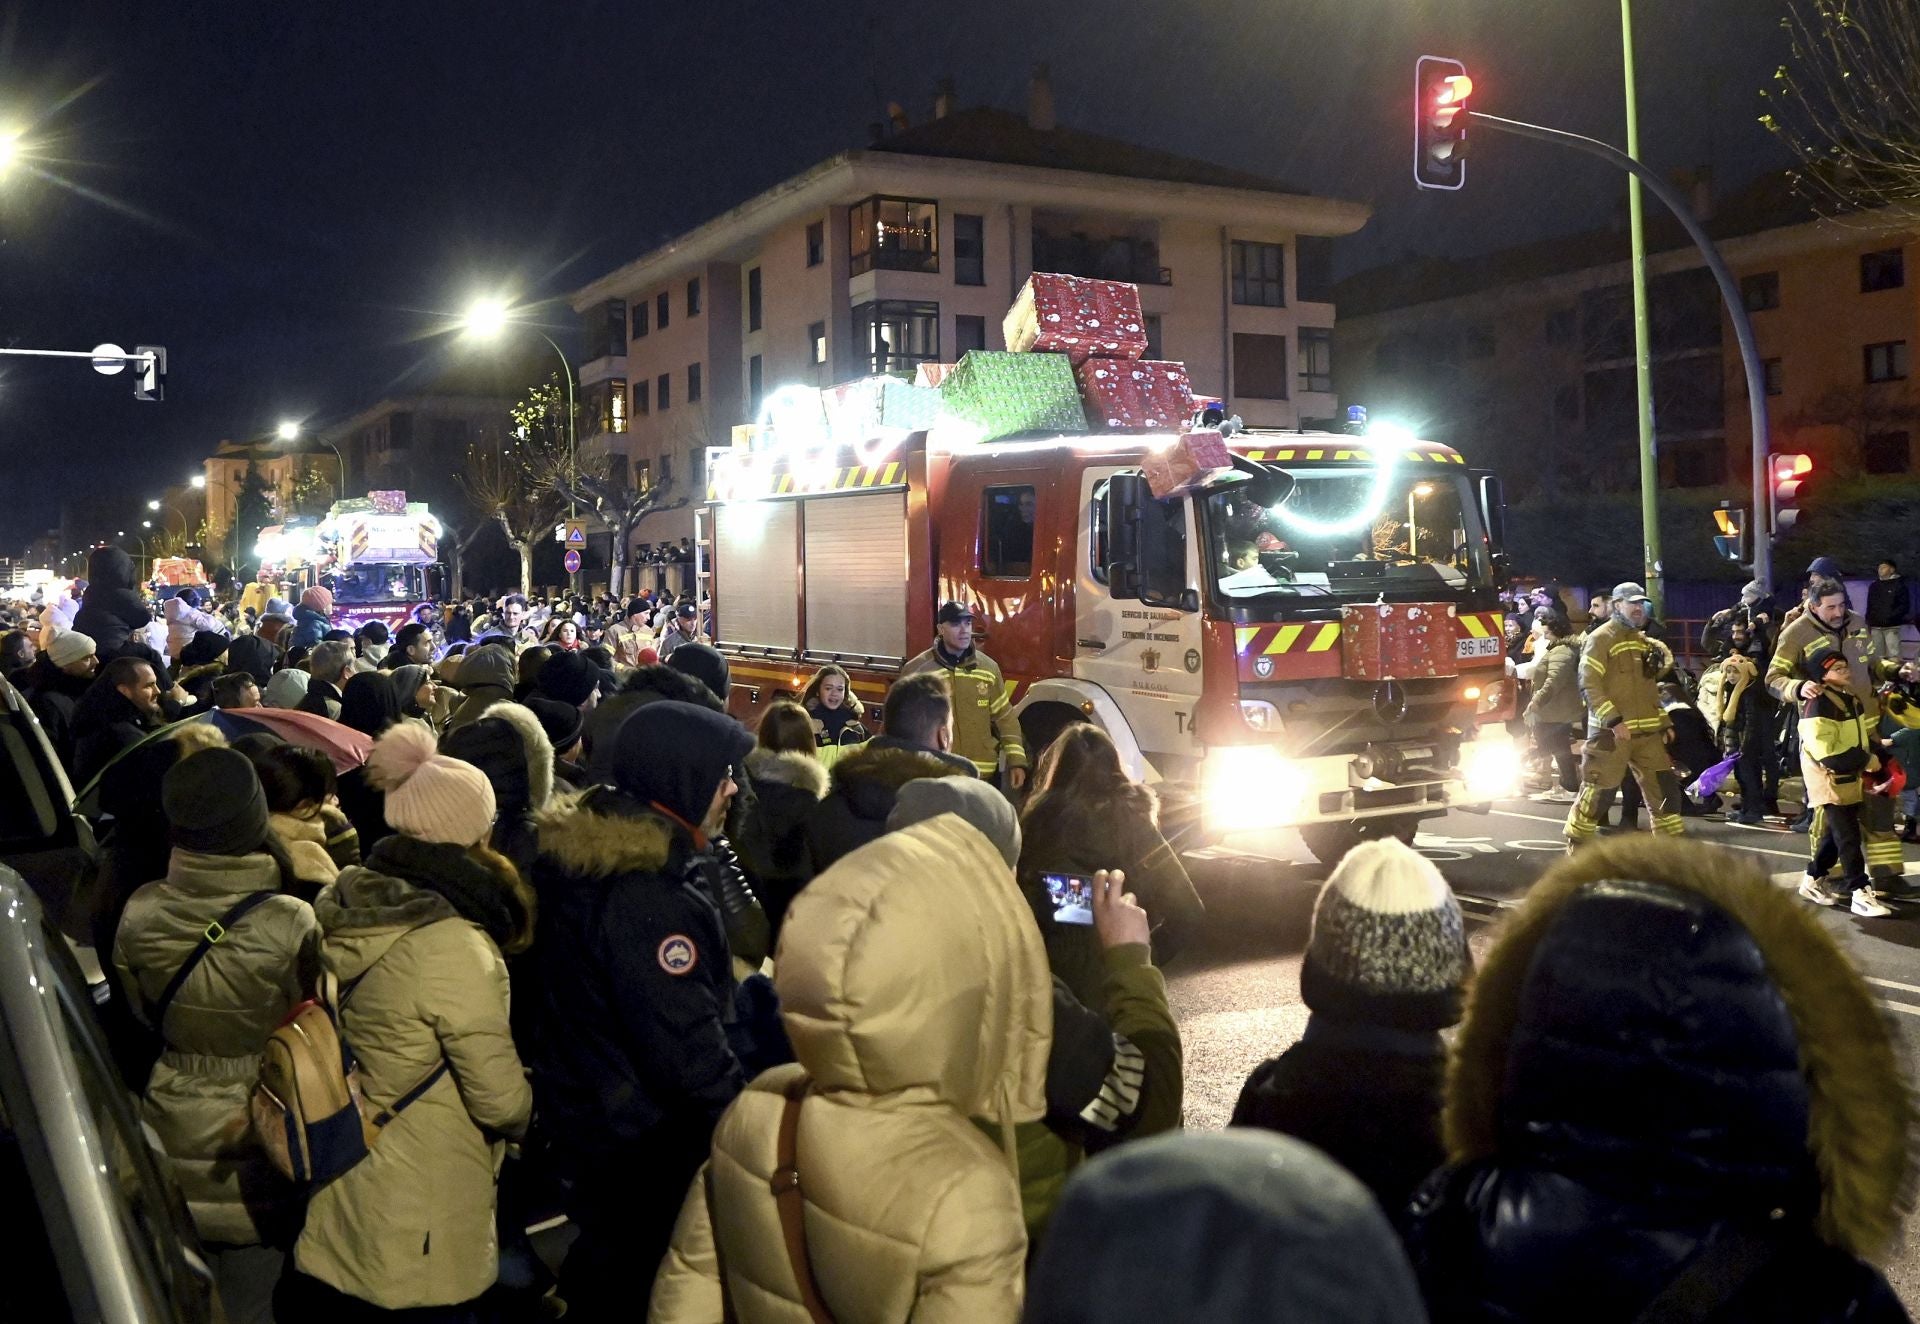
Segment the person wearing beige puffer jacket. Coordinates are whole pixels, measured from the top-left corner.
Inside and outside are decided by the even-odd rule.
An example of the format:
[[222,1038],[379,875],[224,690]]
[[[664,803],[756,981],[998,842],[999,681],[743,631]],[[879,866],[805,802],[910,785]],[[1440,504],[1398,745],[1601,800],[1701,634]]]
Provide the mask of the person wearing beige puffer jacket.
[[[656,1278],[648,1318],[656,1324],[807,1322],[770,1185],[786,1089],[803,1078],[811,1082],[796,1132],[810,1264],[822,1298],[839,1323],[993,1324],[1019,1319],[1027,1242],[1013,1156],[1013,1126],[1043,1116],[1053,990],[1042,939],[1004,859],[984,835],[956,815],[945,815],[867,844],[820,875],[794,900],[782,931],[774,978],[798,1063],[759,1075],[720,1119],[708,1165],[691,1185],[670,1250]],[[998,1149],[968,1118],[997,1121],[1002,1139]]]

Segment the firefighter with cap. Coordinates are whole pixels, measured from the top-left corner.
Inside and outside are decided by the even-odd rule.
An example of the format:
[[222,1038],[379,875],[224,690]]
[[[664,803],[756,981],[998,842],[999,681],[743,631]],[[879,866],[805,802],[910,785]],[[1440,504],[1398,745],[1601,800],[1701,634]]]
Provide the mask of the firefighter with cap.
[[[1868,730],[1877,730],[1881,715],[1875,687],[1890,680],[1920,680],[1920,665],[1879,657],[1866,622],[1851,609],[1845,583],[1836,577],[1816,574],[1808,585],[1803,612],[1782,626],[1765,675],[1766,686],[1775,698],[1795,711],[1818,695],[1821,685],[1807,676],[1807,662],[1817,649],[1834,648],[1847,662],[1848,685],[1859,702]],[[1917,893],[1903,878],[1905,865],[1900,842],[1894,831],[1892,800],[1870,796],[1861,823],[1867,868],[1874,891],[1880,896],[1911,900]],[[1810,856],[1817,859],[1826,829],[1824,806],[1813,806],[1808,835]],[[1807,752],[1802,748],[1803,771],[1807,771]]]
[[1591,840],[1629,770],[1636,777],[1657,834],[1682,834],[1680,790],[1668,747],[1673,737],[1672,723],[1660,701],[1657,678],[1672,667],[1672,657],[1666,646],[1644,634],[1652,607],[1642,586],[1629,582],[1617,585],[1610,594],[1610,615],[1587,634],[1579,668],[1580,687],[1589,711],[1587,740],[1582,762],[1582,786],[1564,827],[1569,853]]
[[946,674],[951,687],[954,730],[951,752],[970,760],[983,778],[993,779],[1004,763],[1004,789],[1014,793],[1023,789],[1027,780],[1028,760],[1021,730],[999,665],[973,645],[973,610],[964,602],[948,601],[939,608],[936,618],[937,636],[932,647],[904,664],[901,676],[937,671]]

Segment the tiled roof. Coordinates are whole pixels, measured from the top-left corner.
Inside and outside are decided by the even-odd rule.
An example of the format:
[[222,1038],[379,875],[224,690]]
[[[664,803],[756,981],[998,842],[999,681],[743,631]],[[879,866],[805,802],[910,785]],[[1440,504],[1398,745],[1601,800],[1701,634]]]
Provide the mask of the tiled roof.
[[[1335,286],[1334,299],[1343,319],[1456,297],[1627,260],[1631,252],[1624,214],[1619,227],[1557,237],[1461,259],[1448,259],[1414,255],[1353,274]],[[1718,201],[1705,227],[1716,241],[1813,221],[1817,214],[1805,200],[1795,195],[1785,172],[1773,172]],[[1646,200],[1646,241],[1649,254],[1692,246],[1683,228],[1656,199]]]
[[1036,131],[1020,114],[982,106],[934,119],[883,139],[870,150],[1091,173],[1130,178],[1215,186],[1285,194],[1301,194],[1302,189],[1270,178],[1065,127]]

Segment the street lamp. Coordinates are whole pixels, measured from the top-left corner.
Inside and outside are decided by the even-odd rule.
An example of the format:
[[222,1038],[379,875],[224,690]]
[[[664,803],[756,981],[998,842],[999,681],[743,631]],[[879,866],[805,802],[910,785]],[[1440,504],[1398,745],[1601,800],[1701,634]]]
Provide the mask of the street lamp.
[[0,176],[9,172],[20,156],[20,136],[18,132],[9,130],[0,134]]
[[[578,513],[574,490],[577,485],[577,442],[574,374],[571,364],[565,353],[551,337],[537,328],[514,320],[506,303],[500,299],[482,298],[471,303],[461,326],[468,335],[479,340],[492,340],[501,335],[510,323],[528,327],[551,347],[562,364],[566,393],[566,421],[569,463],[569,519],[577,519]],[[580,586],[580,571],[572,575],[572,588],[577,591]]]
[[[323,436],[318,438],[333,451],[336,457],[335,501],[344,500],[344,459],[336,443]],[[293,420],[282,420],[275,429],[276,438],[283,444],[292,444],[300,439],[302,431],[300,422]]]
[[195,474],[190,477],[189,482],[190,487],[196,490],[204,490],[206,486],[206,479],[204,474]]
[[[151,577],[151,560],[144,537],[137,534],[130,535],[124,530],[118,532],[116,536],[122,538],[133,536],[141,545],[141,561],[147,564],[147,571],[142,577],[143,579]],[[150,521],[146,525],[150,528]]]

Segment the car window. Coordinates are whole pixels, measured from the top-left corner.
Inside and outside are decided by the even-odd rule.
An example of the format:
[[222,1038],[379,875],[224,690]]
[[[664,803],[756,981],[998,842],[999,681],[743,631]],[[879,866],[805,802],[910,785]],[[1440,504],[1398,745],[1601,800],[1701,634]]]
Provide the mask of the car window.
[[0,706],[0,854],[40,848],[52,840],[60,831],[60,816],[44,774],[27,742],[32,734],[17,715]]

